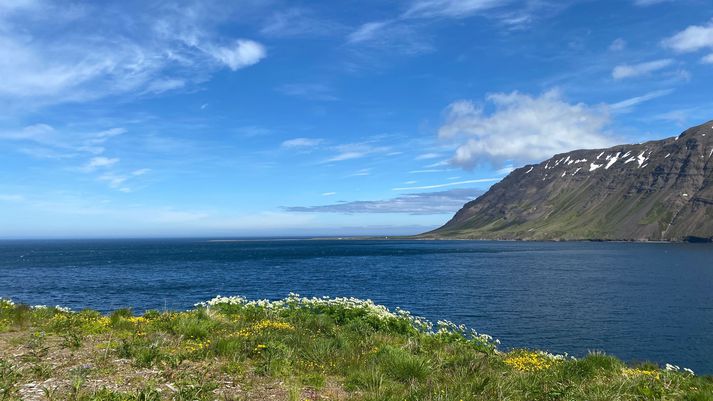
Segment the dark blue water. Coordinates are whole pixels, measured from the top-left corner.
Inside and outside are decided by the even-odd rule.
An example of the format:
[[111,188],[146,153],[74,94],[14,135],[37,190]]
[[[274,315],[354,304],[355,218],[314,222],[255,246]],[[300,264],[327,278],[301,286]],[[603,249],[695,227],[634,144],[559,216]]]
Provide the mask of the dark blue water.
[[77,309],[88,307],[106,311],[130,305],[140,311],[150,308],[186,309],[215,295],[242,295],[251,298],[283,298],[293,291],[305,296],[350,296],[369,298],[391,307],[399,306],[432,320],[447,319],[466,324],[500,339],[505,347],[530,347],[583,356],[589,350],[602,350],[630,361],[650,360],[661,363],[668,362],[691,368],[700,373],[713,373],[713,245],[605,243],[538,243],[447,241],[357,241],[319,240],[212,242],[201,240],[127,240],[121,241],[0,241],[0,296],[31,304],[58,304]]

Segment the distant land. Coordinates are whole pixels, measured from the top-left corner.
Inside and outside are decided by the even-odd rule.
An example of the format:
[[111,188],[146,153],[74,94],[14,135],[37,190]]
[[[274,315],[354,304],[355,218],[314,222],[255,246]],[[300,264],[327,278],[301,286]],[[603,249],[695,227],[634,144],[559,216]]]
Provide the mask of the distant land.
[[593,150],[578,150],[557,155],[541,163],[518,168],[480,197],[466,204],[444,226],[419,236],[420,238],[449,239],[542,240],[678,241],[713,242],[713,120],[689,129],[679,136],[657,141]]

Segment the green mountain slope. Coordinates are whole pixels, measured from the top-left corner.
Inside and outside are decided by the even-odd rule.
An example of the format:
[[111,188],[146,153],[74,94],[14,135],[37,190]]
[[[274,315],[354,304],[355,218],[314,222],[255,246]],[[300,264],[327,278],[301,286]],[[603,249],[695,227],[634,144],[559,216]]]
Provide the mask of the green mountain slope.
[[622,240],[653,241],[713,240],[713,120],[704,124],[687,130],[678,137],[632,145],[620,145],[608,149],[580,150],[557,155],[537,165],[528,165],[514,171],[479,198],[466,204],[449,222],[439,229],[423,234],[422,238],[505,239],[540,240]]

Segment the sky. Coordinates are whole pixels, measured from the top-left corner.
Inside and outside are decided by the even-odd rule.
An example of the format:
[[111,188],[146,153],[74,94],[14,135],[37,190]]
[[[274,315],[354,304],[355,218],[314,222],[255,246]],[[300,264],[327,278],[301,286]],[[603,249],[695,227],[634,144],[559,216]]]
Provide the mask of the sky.
[[713,119],[713,3],[708,0],[411,0],[307,1],[254,0],[216,1],[101,1],[0,0],[0,238],[223,237],[325,235],[391,235],[419,233],[444,224],[461,205],[479,195],[519,166],[544,160],[555,154],[579,148],[598,148],[675,136],[686,128]]

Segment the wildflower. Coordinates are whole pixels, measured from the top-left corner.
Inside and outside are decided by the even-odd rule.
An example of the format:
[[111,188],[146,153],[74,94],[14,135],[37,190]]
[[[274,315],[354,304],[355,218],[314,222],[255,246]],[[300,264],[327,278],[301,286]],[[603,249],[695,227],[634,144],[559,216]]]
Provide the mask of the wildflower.
[[561,359],[555,357],[554,355],[542,352],[520,351],[515,351],[507,356],[504,361],[508,365],[519,371],[526,372],[533,372],[550,368],[552,366]]
[[660,378],[660,372],[655,370],[642,369],[636,368],[635,369],[629,368],[622,368],[622,374],[627,377],[650,377],[659,380]]
[[670,364],[667,363],[665,366],[665,370],[668,371],[672,372],[676,372],[681,370],[679,366]]

